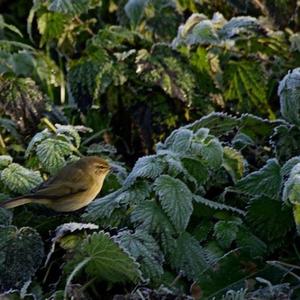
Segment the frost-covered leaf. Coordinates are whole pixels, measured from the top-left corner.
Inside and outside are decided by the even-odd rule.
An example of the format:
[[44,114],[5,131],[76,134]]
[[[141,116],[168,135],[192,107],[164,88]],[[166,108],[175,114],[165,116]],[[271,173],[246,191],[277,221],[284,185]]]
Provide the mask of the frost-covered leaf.
[[140,276],[139,266],[134,259],[117,244],[113,240],[107,233],[99,232],[88,236],[80,245],[78,250],[75,253],[74,259],[70,260],[65,268],[68,270],[72,269],[81,262],[85,260],[85,264],[84,268],[86,273],[93,278],[94,276],[99,280],[101,279],[112,283],[121,282],[136,282],[139,280]]
[[250,195],[256,196],[265,195],[269,197],[274,199],[278,199],[282,182],[281,169],[276,159],[271,159],[267,161],[266,165],[259,170],[251,173],[237,182],[235,188],[240,191]]
[[99,226],[95,224],[89,223],[83,223],[71,222],[69,223],[65,223],[57,227],[55,231],[55,235],[52,239],[52,242],[56,242],[62,237],[68,233],[71,233],[75,231],[88,230],[95,230],[99,228]]
[[157,177],[163,172],[165,165],[165,163],[162,158],[157,155],[148,155],[150,156],[146,156],[139,158],[131,172],[129,174],[127,178],[124,183],[125,186],[129,186],[133,184],[139,176],[140,177],[141,177],[153,179]]
[[52,174],[56,172],[66,164],[65,157],[72,153],[72,145],[65,141],[58,139],[52,138],[48,138],[39,143],[36,148],[36,152],[38,157],[44,168]]
[[137,227],[152,233],[158,233],[167,232],[170,234],[176,233],[175,232],[174,228],[169,219],[158,203],[154,200],[149,200],[142,202],[134,208],[132,212],[130,217],[132,222],[137,224]]
[[300,163],[300,156],[297,156],[290,159],[282,166],[281,171],[281,175],[284,179],[289,177],[290,175],[291,170],[299,163]]
[[236,238],[237,234],[239,230],[239,223],[234,221],[219,221],[215,224],[214,229],[214,234],[216,237],[221,246],[225,248],[229,248],[231,244]]
[[80,136],[76,127],[76,126],[69,125],[65,125],[55,124],[55,126],[57,129],[56,133],[57,133],[58,136],[62,135],[63,137],[65,136],[70,137],[71,140],[74,144],[76,148],[79,148],[81,140]]
[[5,169],[1,173],[1,180],[7,188],[9,188],[12,192],[22,194],[28,192],[43,182],[42,178],[39,171],[30,170],[16,163],[12,163]]
[[242,155],[239,152],[232,148],[228,147],[224,147],[223,166],[230,175],[234,183],[243,176],[244,170],[244,159]]
[[119,196],[122,191],[118,190],[105,196],[101,198],[96,199],[87,206],[86,212],[83,216],[85,220],[91,221],[95,221],[99,219],[108,218],[110,217],[113,212],[116,208],[120,207],[120,203],[117,201],[117,197]]
[[205,142],[201,148],[200,149],[200,154],[211,168],[216,168],[220,167],[223,161],[223,148],[220,142],[215,138],[213,138],[208,140],[208,142]]
[[211,134],[212,134],[218,137],[222,135],[227,134],[233,131],[239,123],[239,121],[236,117],[228,115],[224,113],[214,112],[213,112],[201,118],[201,119],[196,121],[193,123],[186,126],[185,127],[195,132],[200,129],[203,128],[208,128]]
[[162,175],[156,179],[154,183],[154,189],[158,196],[163,209],[169,217],[175,227],[179,231],[183,231],[187,227],[191,215],[193,210],[192,201],[192,194],[188,187],[179,179],[173,178],[168,175]]
[[0,155],[0,170],[4,169],[5,168],[10,164],[12,163],[13,159],[10,155]]
[[189,279],[197,280],[199,276],[205,269],[209,267],[206,257],[207,257],[206,251],[202,248],[197,240],[193,236],[186,232],[183,232],[180,236],[176,241],[175,248],[172,252],[170,259],[171,265],[178,270],[182,270]]
[[196,159],[188,157],[183,157],[182,160],[183,165],[186,170],[187,170],[188,174],[194,178],[196,179],[197,184],[203,184],[207,181],[209,173],[207,167],[200,159]]
[[90,0],[50,0],[50,2],[47,8],[51,11],[58,12],[66,14],[74,15],[78,15],[87,11],[89,7]]
[[140,263],[142,272],[143,272],[145,278],[150,278],[156,280],[162,275],[164,271],[162,266],[164,259],[159,247],[155,239],[150,235],[146,232],[141,230],[136,230],[133,234],[129,231],[121,231],[116,237],[116,241],[118,241],[122,247],[126,249],[136,260],[136,261]]
[[198,203],[202,204],[216,210],[222,210],[235,212],[241,215],[244,215],[245,213],[244,211],[235,207],[221,203],[207,199],[201,196],[197,195],[193,195],[193,199]]
[[39,132],[33,136],[33,137],[30,141],[28,145],[25,153],[25,157],[28,158],[28,157],[33,151],[40,142],[49,137],[50,137],[50,132],[46,129],[42,130],[44,131]]
[[186,40],[187,45],[212,45],[220,43],[218,35],[214,27],[214,24],[209,20],[203,20],[193,27],[191,33],[187,35]]
[[148,0],[128,0],[128,1],[124,7],[126,14],[130,20],[130,21],[134,28],[135,27],[136,27],[142,18],[144,13],[145,8],[148,2]]
[[228,21],[219,32],[220,37],[223,39],[229,39],[247,36],[255,34],[257,34],[258,30],[260,29],[260,25],[257,19],[253,17],[245,16],[241,16],[239,17],[235,17]]
[[266,196],[262,196],[254,199],[249,202],[247,209],[246,219],[255,233],[265,241],[272,241],[278,239],[283,239],[286,235],[291,229],[293,225],[292,209],[290,207],[283,205],[282,201],[273,200]]
[[291,203],[300,205],[300,162],[293,167],[291,171],[288,180],[284,183],[283,196],[282,194],[283,199],[286,203],[288,201]]
[[40,265],[42,261],[44,252],[43,243],[39,234],[33,228],[25,227],[18,229],[13,226],[0,226],[0,287],[1,291],[8,290],[12,288],[21,288],[26,281],[30,280],[32,276]]
[[296,68],[290,72],[284,77],[280,83],[278,90],[278,94],[280,98],[281,113],[284,118],[293,124],[300,126],[300,90],[300,68]]
[[193,136],[193,132],[190,130],[182,128],[175,130],[171,133],[171,134],[165,141],[165,143],[161,146],[163,149],[167,149],[174,152],[175,153],[179,153],[186,154],[189,150],[191,142]]

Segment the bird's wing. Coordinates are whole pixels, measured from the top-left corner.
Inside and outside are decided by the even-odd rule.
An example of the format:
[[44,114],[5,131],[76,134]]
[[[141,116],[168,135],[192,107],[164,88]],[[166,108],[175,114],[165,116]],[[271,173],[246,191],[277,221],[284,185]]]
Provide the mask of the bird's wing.
[[70,195],[78,194],[77,193],[86,191],[89,187],[91,183],[92,177],[81,170],[81,169],[70,166],[67,167],[56,175],[43,183],[28,195],[32,198],[37,198],[54,199]]

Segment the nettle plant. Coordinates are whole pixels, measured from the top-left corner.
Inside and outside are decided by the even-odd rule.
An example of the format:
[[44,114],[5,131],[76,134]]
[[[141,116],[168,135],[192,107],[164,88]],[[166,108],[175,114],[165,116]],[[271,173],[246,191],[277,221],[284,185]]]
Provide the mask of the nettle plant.
[[[36,229],[25,227],[19,229],[10,223],[18,221],[18,214],[12,218],[11,212],[1,209],[1,258],[3,262],[0,274],[0,287],[3,292],[12,287],[22,289],[23,295],[31,293],[46,282],[48,275],[42,279],[34,275],[37,269],[42,272],[41,263],[44,258],[47,275],[58,262],[62,273],[57,278],[54,290],[45,289],[47,297],[73,297],[78,290],[86,297],[90,295],[98,296],[97,285],[106,282],[118,289],[106,293],[120,293],[120,283],[127,284],[126,289],[132,290],[132,297],[148,296],[152,293],[159,297],[189,293],[189,286],[193,283],[191,291],[200,290],[204,299],[232,299],[233,295],[247,300],[259,295],[266,299],[279,295],[291,295],[299,280],[296,274],[287,269],[297,264],[296,228],[299,224],[299,178],[300,170],[298,112],[295,108],[300,102],[299,69],[295,69],[281,81],[279,91],[283,120],[270,121],[248,114],[236,117],[220,113],[212,113],[191,124],[173,131],[165,141],[157,144],[155,154],[141,157],[125,179],[119,178],[120,183],[114,191],[94,201],[80,217],[81,221],[95,223],[65,223],[58,227],[49,246],[49,235],[42,232],[43,240],[38,232],[41,224],[35,224]],[[44,172],[51,172],[59,158],[43,161],[44,157],[51,157],[68,143],[70,152],[62,152],[60,156],[68,158],[78,146],[78,135],[73,132],[74,128],[58,126],[56,132],[45,131],[34,137],[27,151],[38,158]],[[11,170],[10,176],[6,174],[13,164],[7,155],[0,160],[2,166],[1,179],[12,192],[15,186],[6,179],[15,176]],[[45,258],[43,243],[51,249]],[[75,215],[67,220],[74,221]],[[47,216],[48,221],[55,217]],[[22,180],[30,178],[28,174]],[[281,259],[274,262],[274,257]],[[65,255],[57,255],[63,251]]]

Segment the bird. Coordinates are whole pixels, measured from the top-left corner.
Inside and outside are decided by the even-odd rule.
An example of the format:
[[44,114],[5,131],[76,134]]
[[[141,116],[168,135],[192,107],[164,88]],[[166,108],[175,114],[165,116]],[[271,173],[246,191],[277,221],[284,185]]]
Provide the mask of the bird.
[[58,171],[57,174],[51,177],[29,193],[21,196],[10,199],[0,203],[0,207],[7,208],[11,208],[30,203],[42,204],[51,209],[57,212],[70,212],[78,210],[92,202],[102,189],[103,183],[105,178],[111,170],[111,167],[107,161],[97,156],[86,156],[72,163],[68,164]]

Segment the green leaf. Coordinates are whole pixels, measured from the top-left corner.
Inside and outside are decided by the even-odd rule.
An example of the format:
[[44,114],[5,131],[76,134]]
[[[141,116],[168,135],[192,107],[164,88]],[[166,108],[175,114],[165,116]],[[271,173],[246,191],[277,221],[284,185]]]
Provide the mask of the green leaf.
[[193,123],[186,126],[184,127],[191,130],[195,132],[202,128],[208,128],[210,133],[218,137],[229,133],[233,131],[239,123],[239,121],[236,117],[228,115],[224,113],[214,112],[213,112],[205,116],[204,116],[199,120],[198,120]]
[[12,163],[13,159],[10,155],[0,155],[0,170],[4,169],[5,168],[10,164]]
[[272,241],[284,238],[294,225],[293,222],[292,211],[291,207],[286,206],[280,201],[272,199],[266,196],[261,196],[251,200],[248,205],[246,217],[247,222],[255,233],[265,241]]
[[193,132],[190,130],[182,128],[179,129],[175,130],[174,130],[167,139],[166,139],[164,144],[160,144],[158,150],[163,149],[167,149],[175,153],[184,154],[185,154],[189,151],[193,135]]
[[234,207],[221,203],[207,199],[199,195],[193,195],[193,199],[197,202],[216,210],[222,210],[235,212],[239,214],[244,215],[245,213],[244,211]]
[[74,15],[78,15],[87,11],[89,7],[90,0],[50,0],[50,2],[47,8],[51,11],[67,14]]
[[190,279],[196,280],[199,276],[205,269],[209,267],[206,257],[207,255],[206,251],[202,248],[197,240],[187,232],[183,232],[180,236],[176,241],[175,248],[172,252],[170,259],[171,265],[179,271],[180,270],[184,271],[185,275]]
[[186,170],[187,170],[188,174],[194,178],[195,178],[197,184],[203,184],[207,181],[209,173],[207,167],[201,160],[188,157],[183,157],[182,160],[183,165]]
[[220,221],[215,224],[214,229],[214,234],[216,237],[218,241],[223,248],[229,248],[231,244],[236,238],[239,228],[238,223],[233,221]]
[[129,18],[131,23],[134,28],[138,25],[142,18],[144,13],[145,8],[148,3],[148,0],[128,0],[128,1],[124,7],[125,12],[128,17]]
[[259,22],[256,18],[248,16],[242,16],[238,17],[235,17],[228,21],[219,32],[220,37],[223,39],[236,39],[242,37],[249,37],[254,34],[257,35],[257,34],[261,28]]
[[65,160],[65,156],[72,154],[72,144],[62,140],[53,138],[49,138],[44,140],[39,144],[37,145],[36,150],[37,155],[45,170],[49,171],[52,175],[65,165],[66,161]]
[[285,202],[289,201],[290,203],[295,204],[300,204],[300,162],[293,167],[291,171],[288,179],[284,184],[284,188],[282,197]]
[[231,61],[226,65],[226,69],[224,70],[225,86],[225,99],[228,101],[238,101],[238,106],[236,107],[244,112],[256,110],[258,112],[266,114],[268,110],[267,95],[267,86],[266,79],[262,65],[254,61],[242,60],[237,61]]
[[192,193],[188,188],[181,180],[173,178],[168,175],[162,175],[156,179],[154,183],[154,189],[158,196],[163,209],[169,217],[175,227],[179,232],[184,230],[187,226],[191,215],[193,210],[192,201]]
[[156,281],[164,272],[162,265],[164,260],[163,256],[161,252],[157,243],[153,237],[146,232],[141,230],[136,230],[133,234],[129,231],[122,231],[117,235],[116,239],[120,244],[124,248],[140,263],[142,272],[143,272],[145,278],[150,278]]
[[4,208],[0,207],[0,226],[5,225],[10,225],[13,217],[12,211],[10,210],[8,210]]
[[239,152],[232,148],[228,147],[223,147],[224,152],[223,161],[223,166],[230,175],[234,183],[242,177],[244,172],[244,159],[242,155]]
[[146,156],[139,158],[134,167],[128,176],[124,183],[124,186],[129,186],[133,184],[139,176],[140,177],[154,179],[160,175],[163,171],[165,166],[165,163],[161,157],[157,155],[149,155],[151,156]]
[[44,252],[43,243],[39,234],[33,228],[25,227],[18,229],[13,226],[0,226],[0,288],[2,291],[14,288],[21,288],[26,281],[30,280],[32,276],[40,265],[42,261]]
[[154,200],[149,200],[142,202],[134,208],[132,212],[130,217],[132,222],[137,224],[137,227],[152,233],[159,233],[166,232],[170,234],[175,233],[174,227],[170,222],[167,216],[158,203]]
[[91,277],[95,277],[99,280],[104,280],[112,283],[121,282],[132,282],[136,283],[140,277],[139,267],[135,260],[130,256],[118,245],[111,239],[109,235],[103,232],[99,232],[88,236],[81,244],[79,248],[75,253],[75,258],[67,263],[66,269],[69,270],[85,259],[89,259],[87,263],[84,267],[86,273]]
[[202,148],[201,146],[200,151],[200,153],[202,157],[206,160],[208,165],[212,168],[216,168],[220,167],[223,161],[223,148],[220,142],[215,138],[211,138],[213,139],[209,139],[209,141],[204,143]]
[[27,193],[28,192],[43,182],[43,180],[41,176],[39,171],[33,171],[25,168],[18,164],[14,163],[12,163],[5,169],[1,172],[1,180],[7,188],[8,188],[13,192],[21,194]]
[[40,35],[41,33],[40,47],[44,46],[45,44],[59,39],[63,33],[68,20],[67,19],[65,15],[60,13],[55,13],[47,12],[45,13],[44,13],[38,18],[37,23],[38,28]]
[[271,159],[267,161],[265,166],[258,171],[253,172],[248,175],[237,182],[235,189],[250,195],[256,196],[265,195],[269,197],[274,199],[278,199],[282,182],[281,169],[276,159]]
[[300,124],[300,81],[300,68],[296,68],[287,74],[282,80],[279,85],[278,90],[278,94],[280,98],[280,110],[283,117],[291,123],[299,126]]

